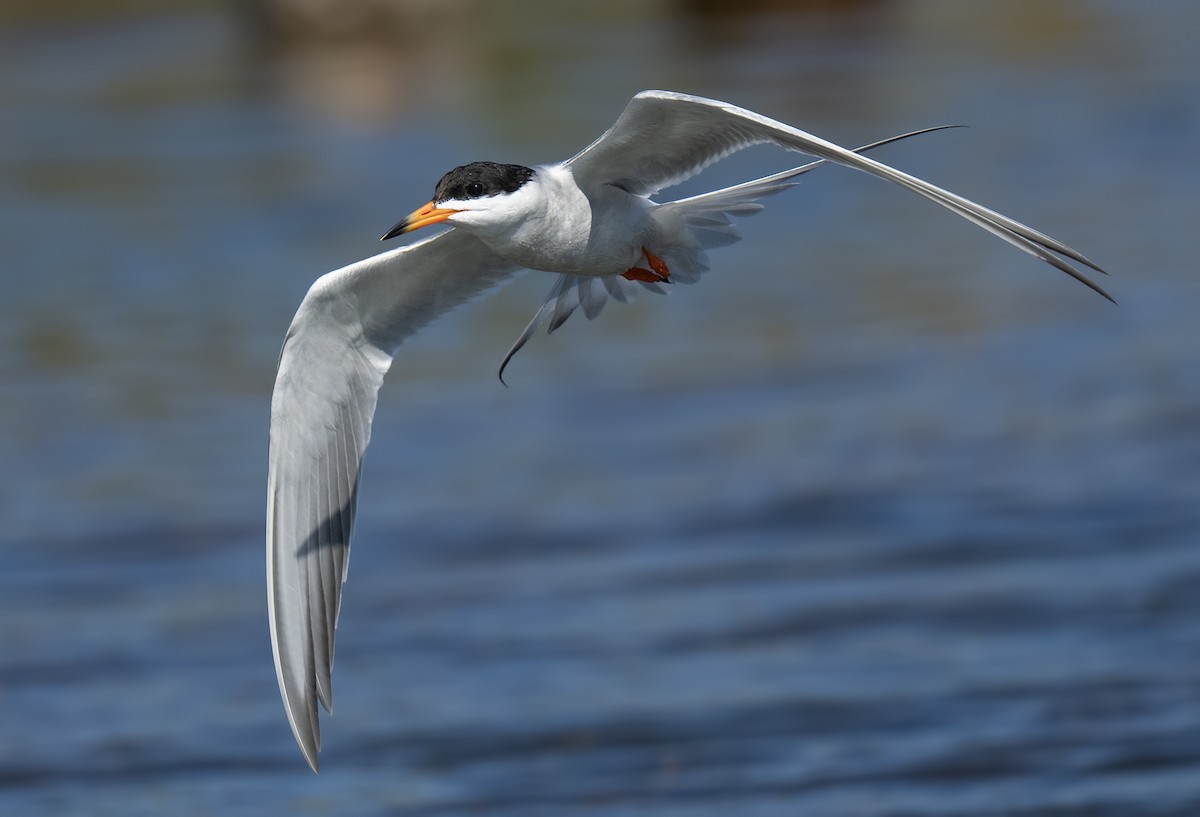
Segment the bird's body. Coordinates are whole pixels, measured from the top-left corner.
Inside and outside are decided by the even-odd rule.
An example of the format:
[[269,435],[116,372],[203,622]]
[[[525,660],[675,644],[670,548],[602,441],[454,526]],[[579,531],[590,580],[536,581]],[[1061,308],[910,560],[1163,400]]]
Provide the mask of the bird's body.
[[[555,330],[577,309],[594,318],[609,298],[625,301],[641,288],[663,293],[668,282],[693,282],[708,269],[706,250],[738,240],[730,218],[762,210],[759,200],[793,186],[796,177],[825,161],[853,167],[916,192],[1068,274],[1108,298],[1108,294],[1062,257],[1099,269],[1079,253],[1037,231],[964,198],[861,155],[881,143],[850,151],[757,113],[713,100],[657,90],[637,94],[610,130],[566,162],[533,167],[477,162],[454,169],[439,181],[433,200],[396,225],[384,238],[443,221],[454,229],[326,274],[313,285],[292,321],[282,350],[272,402],[267,515],[268,610],[277,675],[289,722],[308,763],[316,770],[319,746],[318,701],[330,710],[334,639],[361,469],[378,391],[397,348],[405,339],[437,316],[503,283],[523,267],[559,274],[547,298],[505,359],[500,370],[541,324]],[[761,142],[816,156],[818,161],[735,186],[674,201],[654,202],[649,197],[736,151]]]
[[542,165],[533,169],[535,183],[526,185],[514,194],[512,203],[521,214],[519,219],[495,225],[489,224],[475,232],[476,236],[492,250],[526,268],[579,276],[597,276],[618,274],[635,265],[640,254],[640,247],[648,243],[657,243],[661,229],[654,217],[654,204],[645,198],[631,195],[619,187],[608,185],[585,191],[576,184],[570,170],[560,165]]

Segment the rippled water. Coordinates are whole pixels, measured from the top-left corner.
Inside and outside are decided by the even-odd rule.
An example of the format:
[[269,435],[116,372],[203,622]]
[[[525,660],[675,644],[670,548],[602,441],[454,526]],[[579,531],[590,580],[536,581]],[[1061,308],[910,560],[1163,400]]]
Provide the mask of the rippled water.
[[[1200,74],[1193,3],[859,3],[791,11],[751,4],[735,14],[705,11],[706,4],[607,4],[599,11],[546,4],[448,4],[414,34],[373,23],[371,37],[278,31],[201,3],[175,13],[7,10],[0,19],[0,215],[4,294],[0,304],[0,701],[0,811],[5,814],[806,815],[1195,815],[1200,807],[1200,355],[1197,215]],[[266,629],[261,548],[267,409],[277,347],[296,304],[316,274],[379,249],[375,237],[421,201],[444,170],[471,158],[543,162],[586,145],[641,87],[670,87],[732,100],[851,145],[933,123],[972,125],[886,148],[880,157],[1050,231],[1106,266],[1119,307],[907,194],[835,169],[814,174],[743,228],[749,240],[720,252],[703,283],[568,325],[526,347],[500,387],[494,367],[551,282],[535,275],[444,320],[403,348],[380,400],[339,639],[335,717],[325,718],[321,776],[305,769],[278,703]],[[724,163],[688,191],[783,167],[787,160],[764,149]]]

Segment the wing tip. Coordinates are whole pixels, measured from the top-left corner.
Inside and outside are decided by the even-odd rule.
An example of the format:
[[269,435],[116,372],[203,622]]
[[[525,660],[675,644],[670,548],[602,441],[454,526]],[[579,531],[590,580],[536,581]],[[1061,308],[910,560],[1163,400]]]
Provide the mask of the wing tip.
[[295,701],[285,691],[284,696],[284,707],[293,736],[306,762],[315,774],[319,771],[319,755],[321,744],[319,717],[316,705],[317,701],[316,696],[309,694],[307,704]]
[[313,750],[311,751],[302,745],[301,746],[302,752],[307,763],[311,770],[315,774],[319,774],[319,759],[318,754],[319,750]]
[[306,762],[315,774],[319,772],[319,755],[321,744],[318,716],[315,698],[309,707],[307,714],[299,707],[295,706],[291,700],[285,701],[285,707],[295,740]]
[[1108,301],[1114,305],[1119,305],[1118,301],[1109,293],[1105,289],[1089,279],[1084,283]]
[[[315,774],[319,771],[320,734],[318,716],[316,709],[316,696],[302,690],[298,695],[290,688],[285,671],[282,644],[278,631],[274,579],[271,562],[274,554],[274,549],[268,549],[268,615],[274,662],[279,690],[290,729],[305,761]],[[300,703],[297,698],[307,698],[308,704]]]

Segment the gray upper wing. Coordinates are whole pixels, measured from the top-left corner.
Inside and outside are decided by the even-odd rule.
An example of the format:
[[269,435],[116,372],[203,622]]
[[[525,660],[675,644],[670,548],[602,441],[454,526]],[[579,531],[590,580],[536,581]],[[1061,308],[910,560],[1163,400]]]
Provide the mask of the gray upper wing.
[[749,121],[740,121],[735,117],[717,117],[718,111],[733,107],[717,101],[666,91],[642,91],[632,99],[614,124],[599,138],[567,162],[581,187],[609,183],[618,185],[636,195],[648,195],[686,180],[711,164],[737,151],[755,144],[772,141],[770,136],[755,129]]
[[267,555],[269,620],[278,681],[290,724],[307,761],[315,770],[320,742],[317,701],[331,708],[330,676],[334,651],[334,637],[354,515],[362,457],[368,443],[378,391],[396,348],[404,339],[441,314],[506,281],[518,268],[464,232],[451,230],[421,242],[384,253],[322,276],[309,290],[289,328],[281,354],[272,401],[268,476]]
[[751,145],[767,142],[865,172],[899,185],[925,197],[1073,277],[1112,301],[1103,289],[1059,255],[1103,272],[1098,266],[1067,245],[995,211],[877,161],[770,118],[727,103],[684,94],[662,91],[645,91],[635,95],[610,130],[566,163],[582,188],[612,183],[638,195],[647,195],[683,181],[719,159]]

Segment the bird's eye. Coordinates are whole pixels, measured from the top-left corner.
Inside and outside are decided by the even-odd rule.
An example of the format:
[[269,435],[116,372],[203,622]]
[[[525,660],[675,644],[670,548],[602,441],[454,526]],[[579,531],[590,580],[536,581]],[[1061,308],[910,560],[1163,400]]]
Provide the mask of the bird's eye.
[[466,195],[470,198],[475,198],[480,197],[484,194],[485,190],[484,186],[481,182],[475,181],[466,185],[465,190]]

